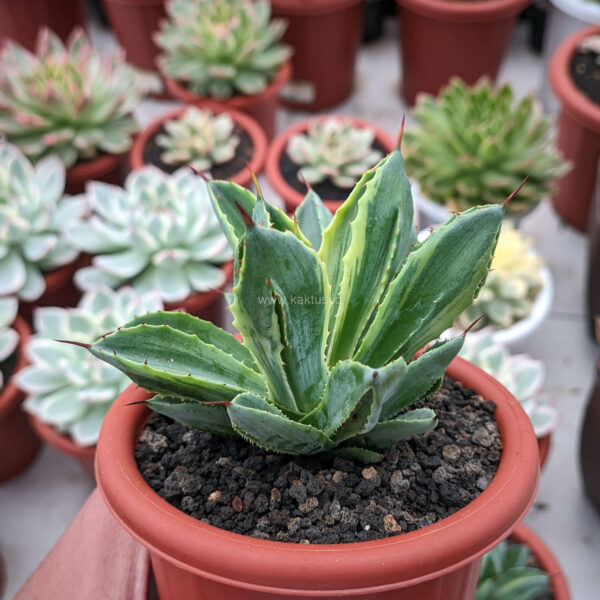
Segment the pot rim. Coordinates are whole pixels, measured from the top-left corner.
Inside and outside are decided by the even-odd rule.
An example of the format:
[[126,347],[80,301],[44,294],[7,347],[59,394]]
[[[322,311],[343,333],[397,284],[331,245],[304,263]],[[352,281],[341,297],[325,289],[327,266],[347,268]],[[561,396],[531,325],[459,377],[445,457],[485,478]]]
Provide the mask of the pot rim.
[[69,436],[60,432],[52,425],[44,422],[34,415],[29,412],[28,417],[32,426],[40,438],[49,445],[63,453],[74,457],[82,461],[87,460],[93,460],[96,452],[96,445],[86,446],[80,446]]
[[272,9],[276,16],[282,15],[286,16],[314,17],[346,10],[358,4],[362,4],[363,0],[321,0],[317,3],[313,2],[306,2],[306,0],[271,0]]
[[[268,144],[265,132],[255,119],[237,110],[223,106],[216,105],[209,101],[204,105],[194,105],[198,108],[210,110],[214,114],[227,114],[233,119],[234,123],[244,130],[250,137],[253,147],[253,153],[249,163],[250,168],[258,175],[262,171],[266,157]],[[150,164],[144,162],[143,153],[147,144],[165,122],[178,118],[190,107],[184,106],[168,112],[153,120],[135,139],[129,154],[129,163],[132,171],[139,169]],[[252,179],[248,169],[244,167],[227,180],[245,187],[251,183]]]
[[117,154],[105,154],[89,160],[77,164],[67,169],[66,176],[65,188],[86,182],[97,178],[98,174],[110,172],[118,168],[119,164],[127,159],[127,152]]
[[458,0],[396,0],[397,4],[422,16],[447,22],[470,23],[493,21],[514,16],[523,8],[529,4],[530,0],[489,0],[473,2],[462,2]]
[[[363,119],[347,115],[339,115],[335,113],[326,113],[321,115],[310,117],[289,127],[275,138],[269,148],[266,159],[265,172],[269,183],[273,189],[283,200],[287,210],[291,212],[295,211],[306,196],[290,186],[280,172],[279,165],[281,156],[285,150],[288,141],[291,136],[298,133],[304,133],[312,122],[316,120],[323,121],[330,118],[334,118],[349,122],[358,127],[371,129],[375,134],[375,139],[383,148],[386,153],[392,152],[395,146],[391,137],[382,129],[376,125]],[[335,212],[344,202],[340,201],[323,199],[323,203],[331,212]]]
[[24,399],[25,395],[17,386],[14,380],[14,376],[27,365],[27,361],[25,349],[27,343],[31,335],[32,331],[29,325],[21,315],[18,313],[12,325],[18,335],[19,339],[16,351],[17,353],[17,359],[13,370],[5,384],[0,390],[0,420],[12,412]]
[[[450,365],[447,373],[468,387],[475,387],[482,396],[497,402],[496,419],[504,446],[498,470],[488,487],[471,503],[447,518],[420,530],[381,540],[334,545],[305,545],[261,540],[226,531],[203,523],[174,508],[154,492],[139,473],[133,453],[139,435],[150,413],[143,404],[125,406],[148,395],[133,384],[114,402],[106,417],[99,438],[96,463],[96,476],[101,494],[113,515],[129,533],[152,552],[178,567],[206,578],[240,588],[266,592],[286,593],[291,596],[331,597],[353,593],[375,593],[406,587],[444,575],[474,561],[505,538],[524,516],[533,502],[539,476],[539,463],[537,442],[528,417],[514,397],[496,381],[480,369],[458,357]],[[243,554],[244,560],[230,560]]]
[[562,41],[552,56],[549,68],[549,79],[553,91],[562,105],[562,109],[583,125],[596,133],[600,133],[600,106],[587,97],[574,83],[569,73],[569,65],[572,58],[580,41],[591,35],[600,33],[600,25],[594,25],[577,31]]

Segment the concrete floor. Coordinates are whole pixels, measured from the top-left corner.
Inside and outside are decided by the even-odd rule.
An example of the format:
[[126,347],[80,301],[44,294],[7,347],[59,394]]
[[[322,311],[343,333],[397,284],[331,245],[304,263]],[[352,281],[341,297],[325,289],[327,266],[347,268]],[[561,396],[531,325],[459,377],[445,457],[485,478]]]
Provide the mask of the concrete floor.
[[[594,372],[597,350],[587,335],[584,320],[584,278],[587,244],[586,238],[559,223],[550,206],[542,206],[532,213],[522,227],[536,239],[539,251],[546,257],[556,282],[556,295],[551,316],[538,331],[517,348],[545,361],[547,368],[545,392],[560,411],[560,421],[547,466],[543,474],[536,504],[526,519],[526,523],[542,536],[558,557],[568,577],[574,600],[596,600],[599,596],[600,519],[583,498],[577,460],[578,435],[582,413]],[[73,460],[46,447],[30,471],[16,480],[0,487],[0,551],[6,562],[8,578],[4,599],[11,598],[52,547],[92,490],[92,482]],[[361,49],[358,67],[356,93],[335,112],[356,115],[372,121],[396,136],[403,114],[407,114],[407,124],[411,124],[410,114],[398,95],[399,61],[394,23],[390,20],[384,39]],[[525,42],[526,30],[519,25],[500,76],[500,80],[512,83],[519,95],[538,91],[544,74],[541,59],[531,52]],[[173,107],[173,103],[146,102],[138,113],[143,123]],[[306,115],[281,110],[278,125],[280,130]],[[109,47],[115,43],[106,32],[94,28],[93,34],[97,47]],[[271,191],[265,186],[266,196]]]

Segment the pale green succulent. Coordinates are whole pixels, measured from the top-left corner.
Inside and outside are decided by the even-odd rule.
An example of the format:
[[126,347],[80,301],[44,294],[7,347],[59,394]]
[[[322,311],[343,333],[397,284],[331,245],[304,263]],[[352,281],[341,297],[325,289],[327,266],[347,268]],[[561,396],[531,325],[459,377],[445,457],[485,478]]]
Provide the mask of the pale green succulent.
[[67,226],[65,232],[67,238],[81,250],[93,255],[92,266],[81,269],[75,274],[76,285],[86,291],[102,283],[114,289],[128,283],[139,293],[157,289],[164,303],[180,302],[196,292],[203,292],[221,287],[227,278],[219,265],[231,259],[231,252],[220,224],[213,210],[206,182],[186,167],[170,175],[152,166],[130,173],[123,188],[99,182],[88,183],[85,198],[87,209],[81,217]]
[[261,0],[171,0],[165,4],[168,17],[155,37],[156,43],[165,53],[159,58],[161,69],[166,76],[181,82],[197,95],[225,99],[237,94],[247,95],[256,94],[264,90],[291,54],[291,49],[278,43],[287,27],[280,19],[270,20],[270,2]]
[[541,598],[545,598],[550,588],[550,579],[547,573],[531,565],[531,551],[526,545],[516,544],[510,544],[504,541],[484,555],[476,592],[474,600],[537,600]]
[[324,120],[320,119],[312,120],[306,132],[293,135],[288,142],[286,150],[292,161],[299,167],[298,178],[314,185],[330,180],[339,188],[352,188],[364,173],[375,165],[383,156],[382,152],[373,148],[375,132],[367,127],[359,127],[346,120],[332,117]]
[[17,385],[28,395],[24,405],[28,411],[44,422],[67,434],[79,445],[88,446],[96,443],[103,419],[111,404],[131,382],[122,372],[96,359],[78,345],[59,343],[58,339],[84,342],[90,335],[98,336],[118,327],[122,322],[162,308],[162,303],[156,293],[140,295],[127,286],[116,292],[106,287],[100,287],[84,295],[76,308],[45,307],[37,309],[34,315],[35,334],[27,344],[26,351],[30,364],[16,376]]
[[139,130],[132,113],[149,91],[157,89],[158,81],[153,75],[143,74],[124,62],[121,52],[102,56],[92,47],[82,29],[75,30],[66,45],[52,32],[44,28],[40,32],[35,55],[12,41],[7,42],[0,54],[0,129],[9,141],[17,145],[34,162],[52,154],[56,154],[68,168],[77,162],[91,159],[102,153],[118,154],[128,151],[132,142],[132,136]]
[[243,342],[210,323],[182,313],[158,313],[131,321],[90,346],[91,353],[122,370],[135,382],[158,395],[147,402],[151,408],[194,428],[225,435],[238,435],[271,451],[293,454],[313,454],[331,450],[368,461],[381,460],[380,451],[408,437],[434,429],[437,415],[427,407],[406,411],[413,403],[438,389],[448,365],[462,347],[463,336],[431,345],[418,359],[414,355],[441,334],[472,301],[487,274],[504,212],[503,206],[489,206],[454,216],[421,245],[416,245],[411,194],[400,151],[396,150],[363,176],[334,217],[311,191],[293,218],[232,182],[210,181],[213,204],[234,251],[236,266],[231,312]]
[[78,250],[63,237],[61,228],[72,219],[76,218],[79,210],[77,202],[63,196],[65,181],[65,168],[57,157],[51,156],[42,160],[35,168],[15,145],[0,141],[0,296],[15,295],[26,301],[36,301],[45,291],[44,273],[74,261],[78,255]]
[[471,333],[467,337],[459,356],[478,366],[491,375],[512,393],[520,403],[531,420],[536,436],[540,438],[550,433],[555,427],[557,415],[556,409],[545,402],[541,397],[541,391],[544,380],[544,364],[526,355],[512,355],[507,347],[494,342],[494,329],[486,328],[480,331]]
[[208,109],[200,109],[190,105],[179,118],[165,122],[164,127],[166,133],[157,136],[156,143],[165,150],[161,155],[161,159],[164,164],[177,166],[188,165],[197,171],[201,172],[210,170],[212,166],[224,163],[233,159],[240,141],[240,137],[233,133],[235,125],[231,116],[225,113],[215,115]]
[[478,204],[502,203],[526,176],[529,180],[520,194],[507,207],[508,216],[523,214],[552,194],[554,181],[566,173],[570,167],[555,148],[551,117],[541,117],[532,97],[527,97],[515,105],[512,90],[507,84],[495,90],[485,78],[471,88],[455,77],[436,99],[428,95],[420,95],[414,113],[418,128],[405,133],[407,174],[417,180],[424,196],[453,210],[461,211]]
[[537,296],[543,285],[542,271],[544,263],[542,258],[531,251],[533,242],[513,227],[511,223],[506,223],[499,238],[492,264],[492,269],[476,300],[459,318],[459,325],[464,327],[483,316],[479,322],[479,326],[491,325],[498,329],[505,329],[531,314]]
[[[18,307],[18,300],[13,297],[2,297],[0,300],[0,363],[9,359],[16,349],[18,345],[19,339],[18,333],[11,327],[17,315]],[[4,377],[2,371],[0,371],[0,390],[4,385]]]

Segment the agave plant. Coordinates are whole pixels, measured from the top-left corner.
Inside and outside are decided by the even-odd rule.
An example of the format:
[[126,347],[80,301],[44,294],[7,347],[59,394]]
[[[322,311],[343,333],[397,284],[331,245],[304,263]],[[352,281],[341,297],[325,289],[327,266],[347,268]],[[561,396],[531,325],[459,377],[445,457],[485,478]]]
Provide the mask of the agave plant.
[[506,223],[499,238],[490,274],[474,303],[460,317],[458,322],[461,327],[478,319],[481,326],[488,324],[500,329],[508,328],[518,321],[530,315],[536,298],[543,284],[542,272],[543,260],[540,256],[532,252],[533,241],[514,228],[511,223]]
[[549,577],[544,571],[531,565],[531,551],[526,545],[516,544],[510,544],[505,541],[484,555],[482,566],[475,596],[475,600],[537,600],[545,597],[549,590]]
[[491,375],[509,390],[521,404],[531,420],[536,436],[540,438],[551,432],[555,427],[557,415],[556,409],[543,401],[541,397],[541,390],[544,380],[544,364],[526,355],[512,355],[507,347],[494,342],[494,330],[490,327],[483,330],[471,333],[465,340],[460,356],[478,366]]
[[145,167],[129,175],[123,188],[99,182],[89,183],[86,191],[87,211],[68,225],[65,231],[67,237],[80,249],[94,255],[92,266],[81,269],[75,274],[75,282],[83,290],[93,289],[96,285],[103,284],[115,289],[128,283],[141,293],[157,288],[165,304],[179,302],[192,294],[218,288],[225,282],[225,275],[218,265],[230,259],[231,255],[226,238],[212,207],[206,182],[186,168],[169,175],[154,167]]
[[[13,323],[16,317],[18,308],[18,300],[13,297],[2,297],[0,300],[0,364],[9,359],[16,349],[19,341],[19,337],[16,331],[10,327]],[[4,385],[4,377],[3,370],[0,370],[0,390]]]
[[314,185],[330,180],[339,188],[352,188],[363,173],[375,165],[384,156],[379,150],[373,149],[375,134],[370,128],[355,126],[349,121],[333,117],[323,120],[315,119],[311,121],[306,134],[302,133],[291,136],[286,149],[291,160],[299,167],[298,177],[302,180]]
[[89,346],[91,353],[126,373],[135,383],[156,394],[148,403],[153,409],[192,427],[219,434],[240,436],[268,450],[293,454],[338,452],[367,461],[381,460],[380,451],[405,438],[434,429],[437,415],[428,408],[406,409],[438,388],[448,365],[462,347],[463,336],[433,344],[416,359],[416,353],[441,334],[472,301],[487,274],[504,212],[502,205],[473,209],[452,218],[420,245],[416,244],[411,193],[400,152],[395,150],[362,178],[333,218],[313,191],[308,194],[293,218],[238,185],[217,181],[209,182],[214,206],[234,251],[236,271],[231,308],[242,342],[212,324],[182,313],[161,312],[135,319]]
[[280,67],[289,57],[291,53],[289,48],[278,43],[285,30],[285,23],[280,20],[270,20],[270,2],[262,0],[171,0],[165,5],[168,17],[155,37],[156,42],[165,53],[159,58],[162,71],[169,77],[185,83],[192,92],[201,96],[209,96],[219,99],[226,99],[236,94],[257,94],[266,88]]
[[0,141],[0,296],[15,295],[26,301],[35,301],[46,291],[43,273],[72,262],[78,256],[78,250],[62,236],[61,229],[66,223],[77,217],[79,211],[78,202],[63,197],[65,178],[65,168],[58,158],[53,156],[46,158],[34,167],[15,145]]
[[27,344],[26,351],[30,364],[16,376],[17,385],[28,395],[24,405],[27,410],[43,421],[70,435],[75,442],[82,446],[88,446],[96,443],[103,419],[113,401],[130,383],[128,378],[118,370],[96,359],[79,346],[58,343],[57,340],[64,339],[84,341],[89,335],[99,335],[117,327],[120,323],[136,316],[162,309],[162,304],[157,294],[139,295],[130,288],[124,288],[116,292],[108,288],[99,288],[84,295],[77,308],[44,307],[37,310],[34,317],[35,334]]
[[194,106],[189,106],[179,118],[168,121],[164,124],[165,133],[157,136],[156,143],[165,150],[161,155],[161,159],[164,164],[177,166],[188,165],[197,171],[201,172],[210,170],[212,166],[224,163],[234,158],[240,139],[234,132],[235,125],[231,116],[226,113],[215,115],[208,109],[200,109]]
[[481,203],[493,204],[503,202],[510,192],[528,175],[528,184],[506,210],[509,215],[523,214],[552,193],[553,182],[567,172],[570,168],[553,145],[552,117],[541,117],[532,97],[527,97],[515,105],[511,88],[507,84],[495,90],[487,79],[470,88],[459,79],[453,79],[436,100],[428,95],[420,95],[414,113],[418,128],[406,134],[407,146],[406,166],[408,174],[417,180],[425,196],[453,210],[461,211]]
[[91,159],[100,153],[118,154],[127,151],[138,128],[132,113],[145,95],[159,84],[155,76],[143,74],[125,63],[120,52],[102,57],[90,44],[83,30],[75,29],[66,45],[53,33],[46,29],[40,32],[35,55],[12,41],[7,42],[0,54],[0,130],[32,160],[37,161],[51,154],[56,154],[68,168],[80,161]]

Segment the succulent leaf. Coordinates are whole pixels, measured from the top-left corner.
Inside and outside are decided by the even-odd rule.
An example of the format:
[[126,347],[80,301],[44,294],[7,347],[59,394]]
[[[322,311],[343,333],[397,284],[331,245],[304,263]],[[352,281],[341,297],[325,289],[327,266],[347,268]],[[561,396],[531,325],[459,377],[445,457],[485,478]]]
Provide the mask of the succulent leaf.
[[[17,315],[18,307],[18,300],[13,297],[2,297],[0,300],[0,362],[4,361],[10,357],[16,349],[19,341],[19,337],[17,333],[11,326]],[[2,372],[0,370],[0,391],[4,384]]]
[[299,228],[309,241],[313,248],[318,252],[320,248],[324,231],[331,222],[332,218],[331,212],[324,206],[319,197],[313,190],[309,190],[304,199],[296,211],[295,215],[297,219]]

